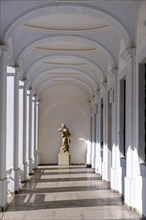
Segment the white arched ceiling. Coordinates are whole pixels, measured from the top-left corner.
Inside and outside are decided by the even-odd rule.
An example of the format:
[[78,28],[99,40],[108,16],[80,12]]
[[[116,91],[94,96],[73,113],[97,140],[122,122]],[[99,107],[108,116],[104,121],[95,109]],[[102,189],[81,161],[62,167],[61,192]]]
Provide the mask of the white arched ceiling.
[[[25,0],[18,1],[14,0],[10,1],[6,0],[1,3],[2,20],[1,31],[2,42],[9,44],[13,51],[14,57],[14,64],[20,66],[24,72],[23,77],[25,79],[30,80],[32,88],[33,86],[40,94],[47,86],[51,86],[58,81],[63,87],[65,81],[69,83],[76,84],[86,91],[89,94],[93,93],[99,86],[101,79],[106,81],[109,69],[118,68],[118,59],[120,43],[122,38],[126,48],[130,46],[132,42],[131,41],[134,31],[134,27],[136,22],[136,17],[135,13],[140,3],[122,0],[116,1],[92,1],[82,0],[74,1],[70,0],[62,1],[57,0],[43,1],[31,1],[27,5]],[[128,17],[126,18],[125,13]]]
[[[4,34],[4,38],[7,43],[8,38],[20,27],[18,26],[24,25],[25,28],[32,29],[40,31],[61,31],[80,32],[84,31],[86,32],[95,31],[99,29],[100,30],[112,27],[120,33],[122,39],[125,41],[126,45],[130,45],[130,41],[128,33],[122,24],[108,13],[98,9],[94,8],[91,6],[85,6],[84,4],[81,6],[78,5],[74,6],[74,4],[70,4],[66,3],[60,3],[63,5],[57,4],[52,4],[48,7],[37,8],[28,12],[22,16],[18,18],[12,23],[10,25],[7,29]],[[43,27],[37,23],[42,22],[44,22],[45,20],[54,22],[50,24],[52,26],[49,28],[44,25]],[[67,22],[68,26],[64,28],[64,22],[66,26],[66,21]],[[70,27],[70,22],[74,23],[73,24],[73,27]],[[62,25],[55,21],[59,21],[61,20]],[[79,22],[80,18],[82,20],[81,25]],[[54,16],[53,19],[49,19],[52,16]],[[69,24],[68,22],[69,19],[70,21]],[[60,15],[60,17],[56,17]],[[48,19],[47,18],[46,16],[48,16]]]
[[[99,68],[95,63],[88,59],[81,56],[65,55],[49,55],[51,56],[46,56],[37,61],[30,66],[26,72],[27,74],[23,77],[29,80],[33,85],[33,80],[37,80],[38,75],[42,78],[42,81],[50,80],[50,84],[52,80],[53,82],[55,77],[55,78],[59,77],[57,78],[63,77],[66,82],[66,78],[70,77],[70,72],[68,72],[68,75],[65,75],[66,69],[70,67],[75,72],[71,74],[73,79],[74,78],[77,82],[82,76],[82,79],[83,83],[86,79],[86,84],[89,84],[91,90],[95,91],[95,88],[97,88],[98,82],[99,80],[100,82],[100,78],[104,78],[103,74]],[[87,71],[82,74],[84,68],[88,70],[89,68],[95,72],[89,72]],[[60,70],[56,72],[59,73],[57,74],[52,70],[52,66],[54,70],[55,66]],[[47,79],[44,76],[43,71],[48,73],[47,74]],[[42,73],[38,72],[39,68],[42,68]],[[39,82],[38,80],[37,87],[39,86]],[[78,66],[78,70],[77,72],[77,68]],[[55,76],[53,77],[52,74]],[[49,74],[49,73],[53,73],[51,74]],[[92,82],[92,83],[89,82],[93,81]],[[79,73],[81,74],[76,74]],[[62,82],[63,84],[63,79]]]
[[96,89],[97,89],[97,85],[93,77],[88,75],[86,72],[82,72],[78,69],[60,68],[52,68],[51,70],[47,71],[44,72],[40,74],[36,77],[35,78],[32,82],[32,87],[36,90],[43,85],[44,82],[49,81],[51,84],[51,81],[55,81],[59,78],[58,77],[63,81],[64,80],[74,80],[75,78],[76,82],[78,80],[86,79],[87,83],[92,86],[90,87]]
[[[41,65],[50,66],[47,68],[49,71],[49,67],[54,66],[66,66],[64,67],[71,66],[76,66],[80,67],[84,66],[88,64],[88,65],[92,65],[96,70],[97,75],[101,75],[99,76],[103,77],[102,70],[101,72],[100,67],[98,67],[96,63],[92,61],[88,58],[83,57],[83,56],[72,55],[68,54],[70,55],[58,54],[60,55],[51,55],[43,57],[41,58],[34,62],[36,63],[31,64],[27,70],[25,75],[23,76],[29,77],[30,80],[33,80],[32,71],[34,74],[34,71],[33,69],[36,68],[36,65]],[[37,72],[35,72],[36,73],[35,77],[37,76]]]
[[53,36],[41,39],[32,43],[31,43],[27,46],[20,52],[16,58],[18,64],[19,66],[22,62],[23,58],[25,58],[26,54],[29,54],[33,49],[42,51],[47,52],[51,52],[55,51],[60,52],[88,52],[92,51],[100,53],[102,53],[105,57],[110,63],[113,68],[115,64],[114,63],[115,61],[112,55],[105,49],[103,45],[101,46],[100,44],[93,40],[91,40],[82,36],[74,35],[73,36],[69,34],[68,36],[64,35],[58,35],[60,36],[54,34]]

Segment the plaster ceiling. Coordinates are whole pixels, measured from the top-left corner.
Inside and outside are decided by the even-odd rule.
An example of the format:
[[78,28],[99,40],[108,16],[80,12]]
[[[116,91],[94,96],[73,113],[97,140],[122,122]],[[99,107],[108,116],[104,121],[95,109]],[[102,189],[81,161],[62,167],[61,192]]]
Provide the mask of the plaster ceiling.
[[117,0],[106,1],[99,0],[95,1],[79,0],[70,0],[30,1],[26,4],[25,0],[18,1],[12,0],[6,0],[1,2],[1,19],[2,23],[0,36],[2,42],[10,46],[13,54],[13,65],[22,67],[23,73],[23,78],[30,81],[30,85],[35,91],[40,98],[44,91],[53,86],[60,88],[61,84],[65,88],[64,84],[73,85],[76,90],[76,86],[85,91],[88,98],[93,95],[94,92],[99,89],[101,80],[106,80],[109,69],[118,68],[118,58],[121,39],[128,46],[132,45],[134,41],[135,28],[135,24],[137,20],[137,16],[135,12],[139,9],[140,1],[129,1]]

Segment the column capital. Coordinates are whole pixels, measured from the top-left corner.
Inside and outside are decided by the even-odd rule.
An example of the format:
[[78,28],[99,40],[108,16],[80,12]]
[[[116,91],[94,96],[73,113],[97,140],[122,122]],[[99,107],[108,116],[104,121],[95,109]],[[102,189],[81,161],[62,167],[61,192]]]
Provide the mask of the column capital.
[[31,87],[29,88],[30,94],[30,95],[34,96],[35,94],[35,90]]
[[115,80],[115,78],[118,74],[118,69],[114,68],[116,69],[111,69],[109,72],[107,77],[108,83],[112,81],[114,78]]
[[136,47],[130,47],[128,48],[127,48],[122,52],[120,56],[121,56],[124,61],[126,62],[130,59],[129,58],[135,57],[133,56],[136,56]]
[[14,66],[13,68],[15,68],[15,75],[18,76],[19,79],[22,80],[23,80],[22,76],[23,78],[23,72],[22,68],[18,66]]
[[107,81],[104,81],[100,83],[100,89],[101,89],[105,90],[107,86]]
[[0,55],[6,55],[4,54],[12,55],[12,53],[9,46],[7,45],[0,45]]
[[42,102],[42,100],[40,99],[37,100],[37,105],[40,105]]
[[99,89],[95,91],[96,97],[99,97],[100,95],[100,89]]
[[24,85],[24,87],[25,85],[28,90],[30,86],[30,81],[26,79],[21,80],[23,81]]
[[95,105],[98,105],[98,103],[100,99],[100,90],[99,89],[94,92],[95,98]]
[[12,52],[11,48],[7,45],[0,45],[0,56],[5,56],[8,62],[12,64],[13,66],[12,61]]

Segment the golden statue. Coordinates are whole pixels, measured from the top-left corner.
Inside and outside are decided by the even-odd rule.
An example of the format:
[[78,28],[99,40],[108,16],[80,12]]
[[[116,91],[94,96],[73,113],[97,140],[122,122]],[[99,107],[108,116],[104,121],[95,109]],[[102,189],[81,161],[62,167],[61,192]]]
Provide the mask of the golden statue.
[[69,153],[69,145],[71,142],[71,135],[69,129],[64,125],[66,124],[62,124],[61,126],[62,127],[57,130],[61,132],[62,141],[62,145],[60,149],[60,152],[64,152],[68,151]]

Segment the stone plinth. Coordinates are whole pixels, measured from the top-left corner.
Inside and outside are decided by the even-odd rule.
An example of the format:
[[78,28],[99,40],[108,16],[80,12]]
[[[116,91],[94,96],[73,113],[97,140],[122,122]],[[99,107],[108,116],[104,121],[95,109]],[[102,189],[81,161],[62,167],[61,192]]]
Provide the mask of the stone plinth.
[[69,166],[71,163],[71,156],[69,152],[62,152],[58,154],[58,165],[63,166]]

